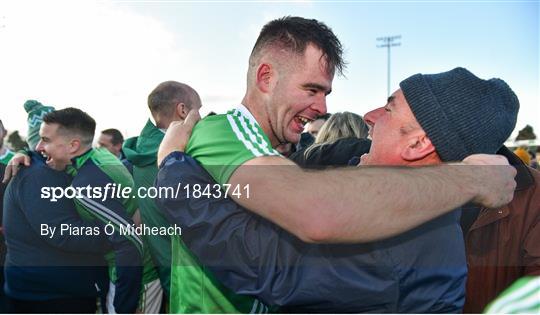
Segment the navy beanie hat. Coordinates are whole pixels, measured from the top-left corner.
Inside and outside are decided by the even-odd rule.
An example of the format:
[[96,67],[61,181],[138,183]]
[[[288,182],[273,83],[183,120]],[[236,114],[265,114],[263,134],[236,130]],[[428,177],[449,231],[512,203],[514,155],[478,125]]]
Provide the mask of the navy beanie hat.
[[469,155],[479,153],[494,154],[500,149],[515,127],[519,105],[518,98],[508,85],[501,79],[494,79],[484,80],[477,77],[469,71],[463,68],[456,68],[450,71],[437,74],[416,74],[402,81],[400,87],[415,117],[434,145],[442,161],[460,161]]

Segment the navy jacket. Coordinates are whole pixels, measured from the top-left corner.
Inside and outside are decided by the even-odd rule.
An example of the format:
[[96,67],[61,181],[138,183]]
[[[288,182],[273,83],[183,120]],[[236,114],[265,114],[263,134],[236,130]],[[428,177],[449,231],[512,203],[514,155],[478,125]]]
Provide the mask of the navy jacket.
[[[143,244],[140,236],[136,235],[131,236],[131,240],[126,236],[120,234],[118,230],[106,236],[114,254],[114,265],[117,278],[115,285],[115,293],[113,303],[116,313],[131,313],[135,312],[139,303],[139,299],[142,286],[142,248]],[[96,224],[106,224],[110,222],[125,226],[134,224],[120,198],[109,191],[106,198],[93,198],[83,193],[84,198],[80,199],[81,204],[94,218]],[[107,185],[118,185],[104,169],[98,166],[92,158],[87,158],[94,151],[88,151],[82,155],[74,158],[68,171],[73,177],[71,185],[77,188],[91,187],[104,189]],[[113,159],[117,164],[109,165],[109,171],[124,172],[124,165]],[[113,156],[108,151],[101,151],[108,155]],[[99,161],[106,164],[106,161]]]
[[[187,198],[184,190],[179,190],[179,195],[173,198],[157,200],[160,206],[170,221],[180,225],[183,230],[182,239],[199,260],[212,271],[218,280],[238,294],[255,295],[268,305],[279,306],[286,312],[317,312],[432,313],[459,313],[463,305],[466,270],[463,241],[458,221],[459,211],[447,214],[403,234],[384,241],[352,245],[307,244],[270,222],[246,210],[229,199]],[[163,161],[156,182],[156,187],[176,187],[179,181],[183,184],[214,184],[213,180],[193,159],[179,152],[173,152]]]
[[[70,176],[62,172],[55,171],[46,166],[40,158],[33,156],[31,167],[24,168],[12,179],[5,192],[3,221],[7,250],[5,265],[5,291],[8,296],[23,300],[43,300],[63,298],[96,297],[106,292],[108,285],[107,267],[102,255],[110,248],[102,232],[97,236],[77,235],[68,232],[60,233],[61,224],[69,224],[71,228],[99,229],[99,224],[84,221],[78,216],[73,202],[65,197],[53,202],[41,196],[41,187],[67,187],[71,180]],[[56,228],[54,236],[46,235],[42,229],[44,224]]]

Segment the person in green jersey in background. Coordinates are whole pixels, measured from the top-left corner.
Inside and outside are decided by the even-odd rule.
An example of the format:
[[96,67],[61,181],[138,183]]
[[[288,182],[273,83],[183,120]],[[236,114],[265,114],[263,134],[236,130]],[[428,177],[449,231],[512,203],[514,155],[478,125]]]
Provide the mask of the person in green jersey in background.
[[[190,109],[199,109],[201,105],[201,100],[197,92],[188,85],[174,81],[167,81],[159,84],[148,96],[148,106],[155,124],[149,119],[141,131],[139,136],[127,139],[124,144],[123,150],[127,160],[132,166],[132,173],[136,189],[153,187],[157,172],[157,152],[166,130],[172,121],[183,121]],[[149,235],[145,237],[150,250],[151,255],[158,271],[162,289],[165,293],[167,300],[169,296],[171,266],[171,241],[169,235]],[[139,198],[139,206],[142,222],[149,227],[165,227],[170,225],[156,205],[153,198]]]
[[[35,150],[43,155],[48,166],[57,170],[64,170],[73,177],[71,186],[76,189],[82,189],[74,199],[77,211],[83,219],[103,222],[103,227],[100,233],[107,233],[112,249],[105,257],[108,261],[110,283],[106,303],[107,313],[132,313],[136,312],[153,313],[160,312],[161,298],[158,277],[151,260],[149,253],[145,252],[142,238],[133,231],[134,225],[133,218],[137,211],[137,203],[132,176],[122,162],[106,149],[91,148],[95,130],[95,121],[87,113],[75,108],[66,108],[61,110],[55,110],[44,115],[39,133],[41,138]],[[14,171],[19,164],[29,165],[30,162],[27,155],[19,153],[11,160]],[[131,194],[127,196],[118,194],[107,188],[113,186],[131,188]],[[128,232],[121,234],[121,227]],[[96,195],[96,188],[101,192]]]
[[[0,270],[0,285],[3,288],[4,280],[4,274],[3,269],[5,258],[6,251],[5,242],[3,234],[2,220],[4,192],[7,185],[0,180],[0,262],[2,267]],[[4,126],[2,120],[0,120],[0,179],[3,179],[5,168],[13,156],[14,154],[11,150],[4,145],[4,139],[7,135],[7,131]],[[5,299],[4,290],[2,289],[0,292],[0,313],[5,313]]]
[[[92,187],[91,191],[86,190],[74,199],[77,211],[83,219],[101,221],[105,225],[110,225],[113,229],[108,238],[112,246],[112,251],[106,255],[109,266],[110,285],[107,305],[109,313],[133,313],[139,309],[139,295],[141,291],[143,243],[139,236],[134,234],[121,235],[120,226],[128,227],[133,225],[132,217],[137,209],[137,200],[129,196],[125,198],[106,191],[105,187],[115,184],[133,188],[132,177],[122,163],[106,149],[93,149],[92,144],[96,123],[87,113],[75,108],[66,108],[61,110],[55,110],[45,115],[40,130],[40,140],[35,150],[45,156],[47,165],[55,170],[64,170],[73,177],[71,186],[75,188]],[[100,188],[103,193],[99,197],[93,192],[96,188]],[[106,232],[104,227],[102,233]]]
[[[6,147],[4,143],[4,139],[7,135],[7,131],[4,126],[2,121],[0,119],[0,164],[7,165],[11,159],[14,155],[13,151],[12,151],[7,147]],[[3,175],[3,170],[1,174]]]
[[540,314],[540,276],[530,276],[528,277],[523,277],[515,282],[496,299],[488,305],[484,312],[490,314]]

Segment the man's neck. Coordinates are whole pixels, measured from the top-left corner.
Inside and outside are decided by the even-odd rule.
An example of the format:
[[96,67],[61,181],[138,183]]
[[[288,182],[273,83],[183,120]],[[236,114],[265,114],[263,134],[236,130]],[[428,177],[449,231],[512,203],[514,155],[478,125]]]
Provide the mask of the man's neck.
[[[171,119],[169,118],[167,119],[160,119],[157,121],[156,122],[156,127],[159,129],[164,130],[166,131],[171,123],[174,121],[175,121],[175,119]],[[182,119],[178,119],[178,121],[183,121]]]
[[70,156],[70,161],[84,154],[89,151],[89,150],[93,148],[90,146],[85,146],[87,147],[82,147]]
[[0,156],[3,156],[7,151],[8,150],[7,147],[6,147],[3,145],[1,145],[0,148]]
[[267,114],[262,103],[250,98],[246,95],[243,100],[241,104],[245,106],[249,111],[255,119],[263,131],[269,139],[273,148],[275,148],[281,143],[275,138],[267,116]]

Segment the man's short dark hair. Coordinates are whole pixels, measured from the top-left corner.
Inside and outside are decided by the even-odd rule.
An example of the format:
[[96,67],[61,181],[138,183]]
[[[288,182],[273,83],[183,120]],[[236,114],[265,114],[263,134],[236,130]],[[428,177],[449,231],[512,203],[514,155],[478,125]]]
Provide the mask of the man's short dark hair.
[[321,50],[326,60],[328,67],[328,72],[332,73],[337,70],[338,74],[342,75],[346,64],[342,56],[343,52],[342,44],[330,28],[323,23],[313,19],[307,19],[300,17],[285,16],[281,18],[271,21],[264,26],[261,31],[252,51],[251,56],[252,57],[259,53],[264,48],[270,46],[276,46],[281,49],[285,49],[298,54],[303,54],[309,44],[313,44]]
[[76,108],[70,107],[59,110],[55,110],[46,114],[43,118],[43,122],[49,124],[57,124],[60,126],[59,130],[67,134],[75,133],[80,136],[83,144],[88,145],[92,144],[96,126],[95,120],[85,112]]
[[176,81],[166,81],[159,84],[148,96],[148,105],[152,115],[159,113],[166,115],[172,115],[178,103],[183,103],[190,109],[200,104],[200,98],[198,94],[194,89],[187,85]]
[[113,128],[108,128],[110,129],[106,129],[101,132],[103,134],[111,136],[111,141],[113,145],[123,144],[124,140],[122,133],[118,130]]

